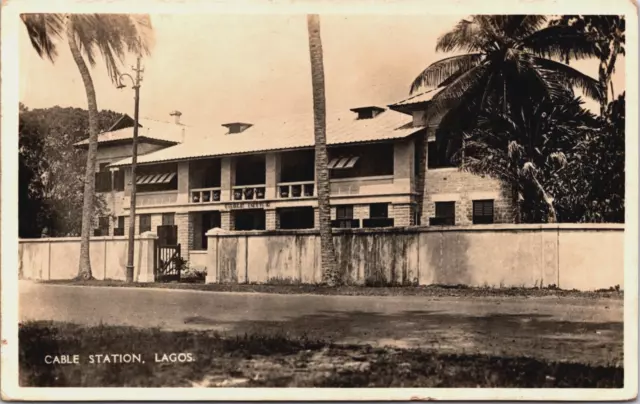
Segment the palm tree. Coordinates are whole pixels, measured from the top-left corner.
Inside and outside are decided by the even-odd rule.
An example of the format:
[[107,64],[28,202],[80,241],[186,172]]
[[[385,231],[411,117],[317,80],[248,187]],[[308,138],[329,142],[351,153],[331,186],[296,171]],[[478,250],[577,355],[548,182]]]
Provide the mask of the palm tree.
[[[436,131],[436,141],[439,149],[450,155],[461,148],[462,137],[451,138],[450,133],[474,129],[478,116],[488,103],[501,109],[501,115],[509,117],[521,126],[527,125],[521,118],[523,114],[533,111],[542,100],[561,104],[571,98],[571,89],[578,86],[586,96],[599,100],[602,96],[598,81],[554,59],[580,59],[593,56],[595,52],[593,44],[582,32],[567,25],[547,26],[547,18],[539,15],[477,15],[461,21],[449,32],[441,36],[437,41],[436,50],[446,52],[466,52],[460,55],[448,57],[433,63],[417,76],[411,86],[411,94],[424,87],[439,87],[443,88],[431,99],[427,119],[435,121],[441,119],[440,127],[445,130]],[[428,141],[426,132],[421,153],[420,171],[417,179],[418,184],[424,184]],[[419,213],[423,208],[423,191],[417,202]],[[517,201],[517,193],[513,189],[513,199]]]
[[65,39],[82,78],[87,97],[89,117],[89,141],[84,186],[84,192],[82,216],[81,243],[78,279],[92,279],[89,248],[93,221],[97,148],[98,126],[98,111],[96,94],[91,75],[85,59],[93,66],[96,62],[95,53],[100,52],[105,62],[108,72],[114,84],[120,75],[119,66],[123,61],[127,52],[138,54],[149,54],[152,37],[151,24],[149,16],[117,14],[22,14],[21,18],[26,28],[33,47],[40,57],[45,57],[54,63],[58,53],[57,49],[58,41]]
[[320,21],[318,15],[308,15],[307,19],[312,81],[314,118],[315,154],[316,178],[318,198],[319,220],[319,225],[321,244],[321,266],[324,282],[331,286],[340,282],[335,261],[335,250],[332,237],[330,200],[330,191],[326,134],[326,108],[322,45],[320,31]]
[[554,59],[559,58],[581,59],[594,56],[595,52],[593,44],[582,32],[566,25],[547,26],[547,17],[535,15],[518,15],[500,16],[476,15],[467,20],[460,21],[453,30],[439,37],[435,50],[444,52],[463,51],[468,53],[443,59],[432,64],[416,77],[411,87],[412,93],[424,86],[445,87],[432,98],[431,108],[436,114],[461,101],[480,100],[477,106],[480,111],[488,99],[492,99],[496,105],[500,105],[504,113],[520,110],[522,106],[530,106],[545,98],[553,101],[566,96],[565,88],[579,87],[588,97],[598,100],[602,97],[598,81]]

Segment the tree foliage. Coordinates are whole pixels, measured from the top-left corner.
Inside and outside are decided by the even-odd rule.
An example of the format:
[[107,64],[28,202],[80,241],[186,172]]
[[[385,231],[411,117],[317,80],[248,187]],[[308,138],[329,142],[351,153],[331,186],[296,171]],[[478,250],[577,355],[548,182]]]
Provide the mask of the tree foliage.
[[594,44],[581,31],[567,25],[549,26],[547,17],[536,15],[475,15],[461,21],[449,32],[440,37],[437,42],[436,50],[446,52],[468,52],[461,55],[449,57],[433,63],[417,76],[411,86],[411,93],[423,87],[444,87],[432,99],[430,109],[432,116],[454,108],[458,105],[475,104],[480,112],[488,102],[501,107],[503,115],[513,112],[517,116],[522,109],[531,109],[544,99],[559,103],[566,101],[567,90],[576,87],[581,89],[586,96],[597,100],[601,99],[601,90],[596,80],[556,60],[560,57],[570,57],[575,60],[595,56]]
[[[41,236],[44,230],[49,236],[76,236],[80,234],[83,199],[82,193],[84,185],[84,170],[86,162],[86,150],[75,148],[72,144],[87,138],[88,118],[88,111],[77,108],[66,108],[58,107],[30,110],[21,104],[19,120],[19,175],[20,179],[19,202],[19,236],[27,238]],[[107,129],[122,115],[112,111],[100,111],[98,121],[101,132]],[[104,202],[101,197],[96,197],[94,215],[102,214],[104,210]]]
[[54,62],[58,55],[58,45],[65,35],[65,18],[70,18],[73,24],[74,38],[80,51],[92,67],[96,64],[96,54],[101,54],[111,80],[115,83],[118,79],[121,67],[120,63],[124,60],[126,53],[139,54],[149,54],[150,50],[154,44],[154,38],[151,21],[149,15],[125,14],[56,14],[52,13],[42,14],[34,14],[24,13],[21,17],[32,45],[39,56]]
[[[614,92],[612,79],[618,55],[625,55],[625,21],[624,16],[610,15],[564,15],[559,18],[550,22],[550,26],[567,27],[582,34],[591,45],[593,50],[593,55],[600,60],[599,69],[599,82],[601,89],[601,115],[604,115],[608,104],[609,89],[614,99]],[[567,52],[562,52],[561,55],[568,64],[572,55]]]
[[[427,67],[412,83],[412,92],[424,86],[443,87],[433,98],[429,107],[429,118],[440,119],[440,129],[435,133],[438,151],[459,160],[464,170],[498,178],[513,191],[513,201],[520,219],[526,222],[585,221],[624,221],[624,95],[609,105],[607,99],[617,56],[624,53],[624,17],[563,16],[550,20],[543,16],[487,16],[481,15],[460,21],[452,30],[438,39],[436,50],[448,52],[461,51],[467,54],[445,58]],[[596,57],[601,60],[599,81],[587,76],[567,65],[573,60]],[[582,107],[582,100],[574,96],[574,88],[581,89],[585,95],[601,102],[601,117],[596,117]]]
[[476,128],[464,133],[464,140],[456,156],[463,170],[496,178],[517,192],[517,202],[523,222],[539,223],[552,221],[565,222],[624,222],[624,94],[608,106],[605,118],[595,116],[583,108],[580,98],[574,98],[572,102],[560,105],[542,103],[528,117],[520,119],[528,125],[519,125],[508,116],[501,113],[499,108],[490,108],[482,114]]
[[604,117],[599,118],[596,127],[584,135],[572,149],[570,159],[566,169],[553,185],[552,191],[557,195],[557,205],[562,214],[564,222],[624,222],[625,206],[625,92],[607,106]]

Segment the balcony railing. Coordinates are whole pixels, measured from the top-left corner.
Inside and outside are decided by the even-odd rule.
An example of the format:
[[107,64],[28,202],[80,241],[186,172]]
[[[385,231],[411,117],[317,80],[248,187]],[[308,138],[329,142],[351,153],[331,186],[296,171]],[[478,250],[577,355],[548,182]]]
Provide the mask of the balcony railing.
[[192,189],[191,192],[191,200],[190,198],[191,203],[199,203],[216,202],[221,200],[221,187],[214,187],[212,188],[206,188]]
[[256,200],[265,199],[265,184],[257,184],[259,185],[254,185],[232,186],[232,198],[234,201],[243,200]]
[[302,182],[294,182],[278,183],[278,198],[284,199],[295,198],[311,197],[315,196],[315,186],[314,181],[306,181]]

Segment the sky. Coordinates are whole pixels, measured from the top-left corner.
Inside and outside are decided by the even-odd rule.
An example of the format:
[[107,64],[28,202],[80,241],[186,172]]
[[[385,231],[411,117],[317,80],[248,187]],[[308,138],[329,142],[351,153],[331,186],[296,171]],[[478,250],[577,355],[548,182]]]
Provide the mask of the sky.
[[[302,15],[173,15],[151,15],[154,30],[155,42],[151,55],[141,61],[144,68],[140,99],[140,116],[160,120],[171,120],[169,113],[174,110],[182,111],[182,122],[194,126],[220,125],[224,123],[238,121],[248,122],[268,116],[285,117],[290,114],[312,113],[311,80],[306,18]],[[450,55],[435,52],[436,39],[466,15],[321,15],[321,23],[327,104],[327,110],[342,110],[369,105],[385,106],[408,97],[411,82],[427,65]],[[53,65],[48,59],[40,59],[31,46],[25,30],[22,26],[19,35],[20,101],[30,108],[42,108],[56,106],[87,107],[86,96],[80,75],[65,42],[59,43],[59,56]],[[110,81],[103,63],[100,59],[92,70],[99,108],[133,115],[134,102],[132,88],[119,89]],[[593,77],[597,78],[598,64],[596,60],[572,62],[572,66]],[[615,93],[624,92],[624,58],[619,58],[614,79]],[[122,70],[130,73],[135,60],[130,58]],[[586,105],[595,112],[599,109],[595,102],[591,101]]]

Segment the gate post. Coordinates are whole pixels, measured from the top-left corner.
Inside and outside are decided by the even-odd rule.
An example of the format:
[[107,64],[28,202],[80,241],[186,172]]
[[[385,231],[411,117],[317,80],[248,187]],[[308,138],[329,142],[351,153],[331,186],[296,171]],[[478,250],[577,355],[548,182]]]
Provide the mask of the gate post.
[[208,243],[206,265],[206,278],[205,283],[215,283],[219,282],[218,272],[219,270],[218,266],[219,260],[218,253],[219,243],[219,239],[218,235],[221,234],[227,233],[226,231],[219,228],[215,228],[207,231],[206,235],[208,239]]
[[139,257],[136,261],[140,263],[137,273],[137,282],[146,283],[155,281],[156,267],[157,267],[156,262],[157,262],[156,251],[157,235],[152,232],[146,232],[137,237],[138,251]]

